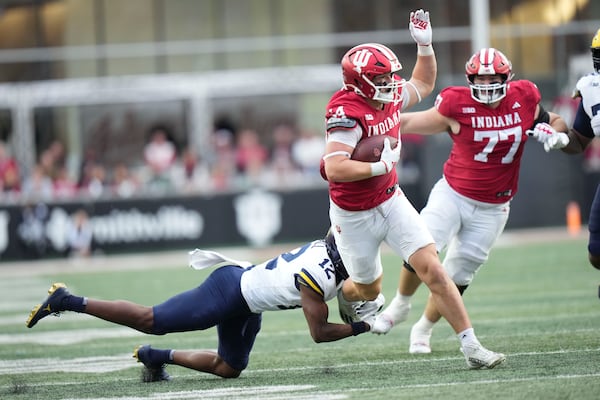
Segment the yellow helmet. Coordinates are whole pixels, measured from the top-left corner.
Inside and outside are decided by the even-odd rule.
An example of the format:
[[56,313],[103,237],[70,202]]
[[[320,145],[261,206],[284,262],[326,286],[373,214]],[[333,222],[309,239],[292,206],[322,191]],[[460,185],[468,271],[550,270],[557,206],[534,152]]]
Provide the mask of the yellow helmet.
[[600,48],[600,30],[599,28],[592,40],[591,47],[592,48]]
[[592,40],[590,50],[591,50],[594,68],[596,72],[600,73],[600,30],[599,28]]

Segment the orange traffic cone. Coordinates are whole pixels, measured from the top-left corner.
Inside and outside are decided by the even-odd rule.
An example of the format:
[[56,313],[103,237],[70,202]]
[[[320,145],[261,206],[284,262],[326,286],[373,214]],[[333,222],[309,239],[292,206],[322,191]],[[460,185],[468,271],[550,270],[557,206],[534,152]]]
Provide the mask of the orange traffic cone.
[[576,236],[580,233],[581,229],[581,211],[579,205],[576,201],[572,201],[567,204],[566,211],[566,218],[567,230],[570,235]]

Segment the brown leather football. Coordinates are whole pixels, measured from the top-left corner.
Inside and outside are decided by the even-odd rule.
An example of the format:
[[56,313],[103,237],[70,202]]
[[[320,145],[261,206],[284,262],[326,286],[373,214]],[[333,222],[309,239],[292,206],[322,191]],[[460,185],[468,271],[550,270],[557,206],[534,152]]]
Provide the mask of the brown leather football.
[[381,153],[383,149],[384,139],[389,138],[391,147],[395,148],[398,142],[397,139],[386,135],[375,135],[360,140],[357,144],[351,156],[351,159],[366,162],[376,162],[380,160]]

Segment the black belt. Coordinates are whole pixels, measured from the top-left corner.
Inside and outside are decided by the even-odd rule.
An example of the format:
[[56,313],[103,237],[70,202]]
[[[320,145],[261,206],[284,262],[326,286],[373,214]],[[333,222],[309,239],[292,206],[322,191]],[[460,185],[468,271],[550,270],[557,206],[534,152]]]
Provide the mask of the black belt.
[[336,278],[336,284],[348,278],[349,276],[341,258],[337,249],[334,236],[332,232],[328,232],[324,240],[326,246],[326,250],[331,261],[334,267],[335,274]]

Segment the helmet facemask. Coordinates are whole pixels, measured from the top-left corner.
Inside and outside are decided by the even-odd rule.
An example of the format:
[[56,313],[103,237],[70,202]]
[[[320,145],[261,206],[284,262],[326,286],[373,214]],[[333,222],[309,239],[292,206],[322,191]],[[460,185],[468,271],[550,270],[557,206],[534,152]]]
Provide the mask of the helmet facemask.
[[594,69],[596,72],[600,73],[600,47],[596,48],[591,48],[592,57]]
[[476,75],[472,75],[468,77],[471,93],[471,97],[475,100],[481,103],[485,104],[489,104],[494,103],[502,99],[506,96],[507,81],[507,77],[503,75],[502,78],[502,83],[480,84],[475,84],[474,81]]
[[596,72],[600,73],[600,28],[596,33],[592,40],[591,46],[590,48],[592,55],[593,65]]
[[[395,74],[392,74],[392,80],[383,84],[377,85],[365,75],[363,75],[364,81],[373,88],[374,92],[372,99],[385,104],[393,102],[398,100],[401,90],[405,83],[405,80],[396,76]],[[360,94],[364,96],[361,92]]]
[[590,47],[590,49],[592,53],[592,60],[594,64],[594,70],[599,73],[600,73],[600,30],[599,28],[596,32],[596,33],[592,39],[592,44]]

